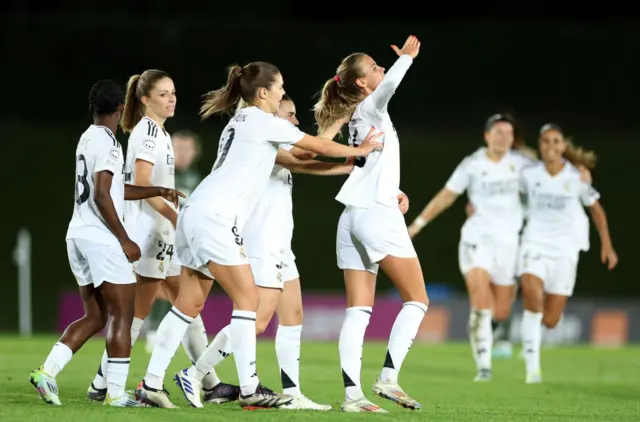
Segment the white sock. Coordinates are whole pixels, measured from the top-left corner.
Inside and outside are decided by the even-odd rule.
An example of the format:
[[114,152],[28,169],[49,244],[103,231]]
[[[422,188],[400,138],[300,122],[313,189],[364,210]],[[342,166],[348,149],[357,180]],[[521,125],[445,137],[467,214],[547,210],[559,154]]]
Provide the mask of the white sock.
[[277,331],[275,339],[275,344],[276,354],[280,370],[282,385],[284,394],[291,395],[295,397],[301,394],[299,383],[299,372],[302,325],[294,326],[285,326],[279,325]]
[[247,311],[233,310],[230,326],[230,341],[238,374],[238,378],[241,390],[241,394],[245,396],[254,394],[259,383],[256,366],[256,312]]
[[[101,363],[99,367],[98,371],[92,383],[94,389],[102,389],[107,388],[107,380],[106,376],[108,356],[106,349],[105,349],[102,356]],[[131,335],[131,347],[133,347],[139,335],[141,329],[144,323],[144,320],[136,317],[134,317],[132,322]]]
[[199,380],[204,384],[204,379],[208,373],[212,371],[214,366],[220,363],[225,358],[232,353],[231,347],[230,336],[231,326],[227,325],[218,333],[214,339],[204,351],[197,360],[195,365],[189,369],[189,375]]
[[162,390],[164,377],[167,369],[180,344],[180,342],[193,319],[179,311],[176,307],[172,307],[160,324],[157,331],[157,338],[144,381],[149,387]]
[[521,334],[527,374],[532,373],[540,372],[540,355],[542,327],[541,324],[543,317],[543,313],[532,312],[528,310],[524,310],[521,325]]
[[346,309],[345,318],[341,330],[339,340],[339,350],[343,379],[347,398],[353,400],[364,397],[361,387],[360,380],[364,337],[372,312],[372,308],[364,306],[351,307]]
[[111,399],[115,399],[121,397],[125,394],[125,387],[130,365],[130,358],[109,358],[107,365],[107,378],[108,382],[107,393]]
[[[197,361],[207,348],[208,343],[208,339],[205,327],[200,315],[198,315],[190,325],[181,342],[193,366]],[[209,367],[209,372],[201,379],[203,388],[209,390],[216,386],[220,381],[217,376],[213,367]]]
[[72,358],[73,354],[72,350],[66,345],[58,341],[53,347],[45,361],[43,367],[44,372],[55,379],[57,376]]
[[427,311],[427,307],[424,303],[412,301],[410,302],[405,302],[395,321],[391,331],[388,348],[382,371],[380,377],[383,382],[393,384],[398,384],[398,375],[403,362],[412,344],[425,315]]
[[141,329],[144,324],[144,319],[139,319],[141,318],[134,317],[132,322],[131,335],[131,347],[133,348],[134,345],[140,333]]
[[478,310],[472,309],[469,318],[469,331],[471,347],[478,370],[487,369],[491,369],[492,357],[493,331],[491,323],[492,319],[492,313],[491,309]]

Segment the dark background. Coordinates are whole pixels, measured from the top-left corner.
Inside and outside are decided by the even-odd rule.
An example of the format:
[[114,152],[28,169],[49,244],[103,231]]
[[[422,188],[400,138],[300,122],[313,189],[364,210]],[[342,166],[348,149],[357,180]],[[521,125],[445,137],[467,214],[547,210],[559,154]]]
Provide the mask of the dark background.
[[[274,62],[284,75],[286,89],[296,102],[302,129],[314,133],[312,109],[314,95],[333,74],[344,55],[363,50],[388,69],[396,58],[389,44],[401,45],[409,34],[418,35],[423,48],[392,101],[390,111],[402,143],[402,189],[410,196],[412,206],[406,218],[409,223],[443,184],[463,157],[482,145],[483,120],[495,112],[512,111],[520,121],[529,146],[536,147],[536,130],[549,120],[561,124],[578,144],[597,150],[600,163],[593,173],[595,187],[600,190],[621,265],[611,274],[599,262],[600,244],[592,227],[592,249],[581,257],[576,295],[595,298],[640,296],[634,263],[638,231],[635,218],[640,125],[637,116],[638,83],[639,23],[607,9],[586,8],[578,2],[558,3],[530,2],[439,5],[447,9],[435,10],[433,3],[331,3],[271,1],[264,3],[138,1],[105,4],[101,11],[77,2],[13,1],[1,3],[2,93],[0,127],[3,142],[2,167],[5,182],[4,237],[0,247],[0,276],[6,297],[0,316],[0,331],[17,329],[17,273],[11,259],[18,228],[27,227],[33,235],[34,329],[48,330],[54,327],[58,293],[77,286],[68,266],[64,237],[72,211],[74,184],[74,150],[79,136],[91,122],[86,106],[89,87],[100,78],[113,78],[125,83],[130,75],[152,68],[164,69],[173,77],[178,93],[177,116],[166,123],[169,132],[187,128],[202,135],[205,151],[198,165],[204,176],[211,169],[223,120],[215,118],[203,124],[196,118],[201,94],[224,84],[227,65],[258,60]],[[335,263],[335,233],[341,205],[334,200],[343,178],[294,177],[295,231],[293,247],[306,291],[342,291],[342,276]],[[458,232],[465,218],[462,199],[421,233],[415,242],[428,284],[442,283],[463,292],[457,261]],[[391,287],[381,276],[380,291]],[[126,136],[119,132],[118,138],[126,149]]]

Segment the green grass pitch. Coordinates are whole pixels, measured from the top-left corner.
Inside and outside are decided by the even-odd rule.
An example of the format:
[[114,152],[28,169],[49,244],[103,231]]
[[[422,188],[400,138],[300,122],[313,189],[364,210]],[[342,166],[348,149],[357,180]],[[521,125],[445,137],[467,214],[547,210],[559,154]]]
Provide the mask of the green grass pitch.
[[[494,360],[494,380],[489,383],[473,383],[474,367],[468,346],[463,344],[429,345],[415,344],[403,366],[400,379],[402,387],[424,406],[421,411],[409,411],[372,395],[370,389],[381,368],[385,353],[385,343],[365,343],[362,379],[365,394],[392,413],[384,415],[368,415],[346,414],[339,411],[343,393],[336,343],[302,342],[301,381],[303,392],[315,401],[332,404],[335,410],[326,413],[278,410],[248,412],[241,409],[237,404],[211,405],[201,409],[190,409],[171,379],[176,371],[189,365],[183,349],[179,350],[167,375],[166,385],[179,409],[112,409],[86,400],[85,392],[97,369],[104,343],[98,340],[90,341],[75,357],[58,377],[62,407],[51,407],[44,404],[28,381],[29,372],[41,364],[55,341],[56,337],[44,336],[28,340],[0,336],[0,421],[79,421],[86,422],[121,421],[180,422],[224,419],[228,421],[243,420],[277,421],[306,420],[361,420],[365,418],[434,421],[640,421],[640,348],[632,347],[616,350],[598,350],[587,347],[571,347],[542,350],[544,384],[538,385],[524,385],[524,363],[516,357],[509,360]],[[258,345],[258,368],[262,382],[275,390],[281,389],[273,343],[261,340]],[[144,374],[149,358],[142,343],[134,349],[128,388],[134,388]],[[236,382],[235,367],[232,359],[227,359],[217,370],[222,379],[231,382]]]

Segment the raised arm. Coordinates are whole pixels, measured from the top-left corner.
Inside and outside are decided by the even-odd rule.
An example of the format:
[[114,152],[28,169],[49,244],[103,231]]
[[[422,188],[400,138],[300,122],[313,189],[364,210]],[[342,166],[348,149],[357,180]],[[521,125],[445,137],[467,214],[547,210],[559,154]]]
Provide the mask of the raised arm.
[[412,239],[414,237],[420,232],[423,227],[434,219],[453,204],[459,195],[459,194],[445,187],[438,192],[425,207],[416,219],[412,223],[409,227],[409,234]]
[[375,149],[382,149],[384,145],[376,140],[382,133],[373,134],[374,130],[373,127],[363,142],[357,147],[348,146],[338,143],[326,138],[312,136],[307,134],[299,141],[295,145],[301,148],[315,153],[321,155],[329,157],[357,157],[366,156]]
[[391,68],[387,72],[383,80],[373,92],[364,102],[370,102],[376,110],[385,110],[391,98],[394,94],[400,83],[419,52],[420,46],[420,41],[414,36],[409,36],[405,42],[404,46],[400,49],[394,45],[390,46],[397,53],[399,57]]

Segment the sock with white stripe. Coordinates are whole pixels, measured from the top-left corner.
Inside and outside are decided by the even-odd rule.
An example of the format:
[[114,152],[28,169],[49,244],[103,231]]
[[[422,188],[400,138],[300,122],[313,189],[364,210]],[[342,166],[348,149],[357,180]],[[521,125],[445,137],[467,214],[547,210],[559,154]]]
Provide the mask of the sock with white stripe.
[[405,302],[395,321],[391,331],[388,348],[380,378],[384,383],[398,384],[398,375],[404,360],[413,342],[424,317],[427,311],[427,306],[420,302],[411,301]]

